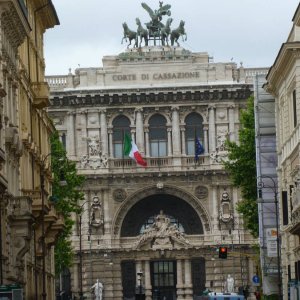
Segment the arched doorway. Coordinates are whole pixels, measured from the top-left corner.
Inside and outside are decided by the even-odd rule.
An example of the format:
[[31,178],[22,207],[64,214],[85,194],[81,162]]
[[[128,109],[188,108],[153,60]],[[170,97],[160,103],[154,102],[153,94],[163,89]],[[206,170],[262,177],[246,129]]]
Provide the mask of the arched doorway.
[[[198,212],[186,201],[176,196],[157,191],[158,193],[147,196],[135,203],[128,211],[123,220],[120,232],[120,236],[125,238],[143,236],[144,232],[148,233],[151,228],[156,226],[158,221],[164,222],[163,219],[167,219],[171,226],[175,226],[178,232],[188,236],[204,234],[204,228]],[[151,300],[177,300],[178,288],[182,280],[181,278],[178,285],[178,275],[177,270],[178,266],[183,269],[178,273],[184,275],[182,270],[187,267],[187,263],[182,261],[178,263],[176,255],[174,250],[172,257],[168,257],[153,255],[155,249],[155,236],[150,244],[148,260],[146,263],[143,256],[143,263],[148,265],[146,272],[150,273],[143,276],[150,278],[151,294]],[[128,261],[122,265],[122,274],[123,292],[125,298],[133,294],[133,289],[137,290],[136,282],[136,277],[140,267],[135,261]],[[204,290],[205,284],[205,259],[188,261],[191,265],[189,278],[193,283],[193,290]],[[194,272],[195,268],[201,272],[202,276],[198,276],[194,283],[193,277],[198,275]],[[170,240],[161,238],[161,241],[168,243]],[[142,249],[147,252],[147,247]],[[183,253],[186,250],[182,249]]]

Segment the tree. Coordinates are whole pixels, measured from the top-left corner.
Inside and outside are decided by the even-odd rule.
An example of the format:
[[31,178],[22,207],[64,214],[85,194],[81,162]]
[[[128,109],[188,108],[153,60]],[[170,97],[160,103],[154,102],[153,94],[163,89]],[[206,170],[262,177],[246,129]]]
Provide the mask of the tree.
[[[59,236],[55,246],[55,270],[56,274],[60,274],[62,270],[71,266],[73,257],[73,251],[69,237],[71,234],[74,222],[71,218],[71,213],[74,212],[79,213],[78,201],[82,200],[85,194],[80,190],[84,182],[84,176],[78,175],[76,169],[76,164],[67,158],[65,149],[59,139],[58,131],[51,136],[51,160],[53,176],[52,191],[51,200],[54,202],[57,212],[63,215],[65,223],[65,227],[63,231]],[[61,185],[62,176],[66,182],[66,185]]]
[[229,141],[228,139],[226,142],[226,146],[229,153],[228,156],[228,161],[224,162],[224,165],[229,174],[234,186],[241,188],[242,200],[237,205],[237,211],[242,214],[245,222],[245,226],[251,233],[254,237],[258,236],[258,209],[256,201],[257,199],[256,163],[255,138],[255,129],[254,106],[254,98],[250,97],[248,100],[246,109],[241,111],[241,127],[239,131],[239,143]]

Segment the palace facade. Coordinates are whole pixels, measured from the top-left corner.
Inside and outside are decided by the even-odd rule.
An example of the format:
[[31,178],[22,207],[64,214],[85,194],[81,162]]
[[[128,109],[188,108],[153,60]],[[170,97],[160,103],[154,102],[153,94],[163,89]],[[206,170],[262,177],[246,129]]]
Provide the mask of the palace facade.
[[[49,111],[70,159],[76,161],[79,173],[87,176],[84,188],[85,199],[80,205],[83,209],[81,215],[74,215],[75,225],[72,240],[76,255],[74,267],[70,270],[72,291],[76,295],[84,294],[90,300],[91,288],[98,278],[102,283],[104,299],[133,299],[136,293],[145,293],[146,299],[196,299],[207,288],[218,292],[226,291],[225,280],[230,274],[234,279],[234,291],[250,286],[259,264],[251,247],[256,242],[244,228],[242,216],[237,213],[236,205],[241,198],[239,190],[233,187],[221,161],[227,158],[225,140],[237,141],[240,122],[240,112],[253,92],[252,76],[257,73],[266,73],[266,69],[246,69],[232,62],[224,63],[213,63],[207,53],[193,53],[181,47],[146,46],[141,48],[127,49],[124,53],[114,56],[104,56],[102,68],[79,68],[65,76],[47,76],[51,91],[51,104]],[[147,163],[146,167],[140,166],[133,160],[123,154],[123,138],[126,133],[130,135]],[[223,245],[229,250],[227,259],[219,259],[218,248]],[[199,141],[202,147],[199,156],[195,160],[195,140]]]
[[[53,247],[57,235],[63,228],[63,221],[47,198],[51,191],[51,174],[47,158],[50,151],[49,136],[54,128],[44,108],[49,104],[49,88],[44,78],[43,36],[46,30],[59,24],[56,12],[51,1],[31,0],[25,1],[21,0],[15,1],[0,1],[0,104],[0,251],[0,298],[11,299],[55,299],[54,254]],[[41,174],[45,176],[44,204],[42,200]],[[44,250],[42,241],[46,241]]]

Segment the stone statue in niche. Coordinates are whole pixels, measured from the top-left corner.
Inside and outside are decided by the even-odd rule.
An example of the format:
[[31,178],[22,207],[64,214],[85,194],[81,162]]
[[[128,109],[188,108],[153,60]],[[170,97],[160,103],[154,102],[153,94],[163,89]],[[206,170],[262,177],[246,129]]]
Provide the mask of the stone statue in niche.
[[102,206],[100,200],[96,195],[95,197],[93,197],[91,208],[91,215],[90,222],[92,226],[97,227],[101,226],[103,223],[103,219]]
[[228,132],[227,128],[221,128],[218,130],[217,139],[217,148],[218,152],[221,151],[226,151],[226,148],[225,143],[228,137]]
[[225,190],[224,190],[221,197],[220,217],[221,221],[222,221],[226,223],[232,220],[233,218],[233,216],[231,210],[231,203],[229,193]]
[[92,136],[88,138],[87,137],[88,145],[88,155],[82,155],[80,163],[80,167],[84,169],[88,168],[89,169],[94,169],[94,170],[102,168],[107,168],[108,164],[108,159],[107,155],[103,154],[101,148],[101,143],[98,136]]
[[100,140],[95,136],[91,137],[88,138],[89,155],[92,156],[99,156],[101,155],[100,144]]

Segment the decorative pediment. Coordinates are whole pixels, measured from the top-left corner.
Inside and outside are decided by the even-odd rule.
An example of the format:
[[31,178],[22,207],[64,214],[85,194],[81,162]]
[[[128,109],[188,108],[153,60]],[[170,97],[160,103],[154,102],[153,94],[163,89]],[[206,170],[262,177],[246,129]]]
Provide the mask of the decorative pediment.
[[180,231],[176,225],[171,223],[169,218],[161,211],[155,218],[155,222],[146,228],[142,234],[140,235],[139,239],[136,243],[135,248],[139,249],[142,248],[147,248],[155,250],[162,250],[167,249],[171,250],[175,248],[179,248],[186,247],[190,246],[190,242],[185,238],[185,234]]

